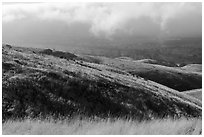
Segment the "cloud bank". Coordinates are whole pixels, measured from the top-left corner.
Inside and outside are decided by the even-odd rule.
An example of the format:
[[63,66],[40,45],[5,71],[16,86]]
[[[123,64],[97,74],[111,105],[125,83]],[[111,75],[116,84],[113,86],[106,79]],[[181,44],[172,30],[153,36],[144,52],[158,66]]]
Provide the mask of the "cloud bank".
[[10,23],[16,21],[23,21],[35,19],[35,20],[46,21],[50,22],[53,21],[60,21],[65,22],[68,26],[72,25],[76,23],[89,24],[90,28],[89,28],[88,32],[97,37],[103,36],[107,38],[114,37],[120,34],[123,34],[128,36],[143,37],[155,37],[192,36],[200,36],[202,33],[202,3],[35,3],[29,4],[21,3],[19,4],[3,4],[3,24]]

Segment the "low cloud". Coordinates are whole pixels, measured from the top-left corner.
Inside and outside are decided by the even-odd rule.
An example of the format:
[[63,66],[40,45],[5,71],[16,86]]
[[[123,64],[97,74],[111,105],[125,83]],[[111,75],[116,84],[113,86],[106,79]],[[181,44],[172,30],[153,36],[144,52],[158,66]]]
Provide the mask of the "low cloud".
[[117,33],[122,33],[126,35],[145,36],[151,37],[152,36],[160,37],[165,36],[181,36],[202,35],[202,3],[36,3],[28,4],[22,3],[20,4],[3,4],[3,24],[17,20],[26,20],[33,19],[47,21],[52,21],[54,20],[66,22],[69,26],[75,23],[83,23],[90,24],[89,32],[95,36],[99,37],[103,35],[108,38],[119,34]]

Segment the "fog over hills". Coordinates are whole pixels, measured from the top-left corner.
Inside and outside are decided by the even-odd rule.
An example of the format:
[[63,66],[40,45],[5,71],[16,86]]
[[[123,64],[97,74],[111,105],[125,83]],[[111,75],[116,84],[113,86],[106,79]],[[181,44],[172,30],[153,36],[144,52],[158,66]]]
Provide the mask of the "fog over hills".
[[8,3],[4,2],[2,8],[2,120],[3,134],[165,134],[202,134],[202,35],[202,2],[178,2],[164,3],[160,2],[130,3],[51,3]]
[[136,60],[143,59],[149,59],[158,60],[165,63],[169,66],[183,66],[189,64],[202,64],[202,44],[201,3],[129,3],[131,4],[119,3],[115,4],[111,3],[93,3],[67,4],[35,3],[37,4],[21,3],[16,5],[11,3],[9,5],[5,3],[3,6],[3,26],[2,35],[3,43],[8,43],[13,45],[27,47],[50,48],[83,54],[102,56],[113,58],[124,56],[130,57]]
[[[21,46],[36,46],[65,49],[77,47],[81,47],[85,48],[88,46],[105,48],[108,46],[128,47],[132,45],[134,48],[150,46],[154,48],[157,44],[167,40],[176,40],[182,38],[196,38],[202,36],[202,21],[201,3],[29,3],[10,4],[4,3],[3,6],[3,42]],[[140,42],[145,43],[140,46]],[[145,44],[149,42],[151,44]]]

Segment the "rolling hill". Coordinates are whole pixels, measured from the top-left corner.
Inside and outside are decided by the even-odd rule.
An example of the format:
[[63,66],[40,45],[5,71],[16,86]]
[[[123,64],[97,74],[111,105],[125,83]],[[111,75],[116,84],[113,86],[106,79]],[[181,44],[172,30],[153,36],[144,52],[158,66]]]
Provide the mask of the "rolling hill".
[[[101,64],[104,64],[108,66],[120,69],[129,73],[133,75],[141,77],[147,80],[150,80],[161,84],[176,90],[180,91],[180,92],[193,89],[202,88],[202,76],[201,72],[193,71],[191,68],[191,71],[185,69],[183,69],[187,67],[174,67],[162,66],[160,62],[148,59],[138,60],[133,60],[121,58],[111,59],[111,58],[96,56],[98,57],[91,57],[94,58],[98,60]],[[201,65],[197,65],[195,66],[199,66]]]
[[[14,118],[22,118],[29,117],[33,118],[38,117],[46,117],[50,115],[54,117],[64,116],[67,117],[78,114],[90,117],[97,116],[102,118],[107,117],[129,117],[140,120],[147,119],[170,117],[178,118],[179,117],[201,117],[202,108],[202,103],[197,99],[186,94],[181,93],[176,90],[170,88],[142,77],[132,75],[131,71],[127,71],[126,65],[122,63],[118,64],[124,67],[117,67],[114,63],[111,67],[110,63],[103,60],[102,64],[92,62],[71,53],[63,52],[62,56],[58,56],[60,52],[49,52],[49,56],[43,49],[22,48],[5,45],[3,45],[2,52],[2,69],[3,73],[2,84],[2,106],[3,120]],[[147,70],[150,69],[149,64],[140,64],[138,65],[133,65],[141,69],[148,65]],[[202,75],[195,73],[189,73],[198,77],[198,80]],[[169,68],[164,71],[174,72]],[[132,65],[133,61],[126,63]],[[116,63],[121,62],[116,59]],[[133,71],[137,71],[135,67]],[[108,60],[112,62],[115,60]],[[163,68],[161,65],[159,68]]]

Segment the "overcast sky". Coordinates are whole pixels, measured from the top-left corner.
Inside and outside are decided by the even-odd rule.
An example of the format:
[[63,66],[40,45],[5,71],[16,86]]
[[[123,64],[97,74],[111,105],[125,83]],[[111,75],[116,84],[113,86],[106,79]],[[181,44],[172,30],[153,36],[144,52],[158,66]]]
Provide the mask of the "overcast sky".
[[174,37],[196,37],[202,35],[202,3],[12,3],[9,4],[3,3],[3,42],[18,44],[26,43],[33,44],[72,44],[81,45],[92,42],[96,44],[102,42],[109,41],[130,42],[134,42],[140,39],[160,39]]

